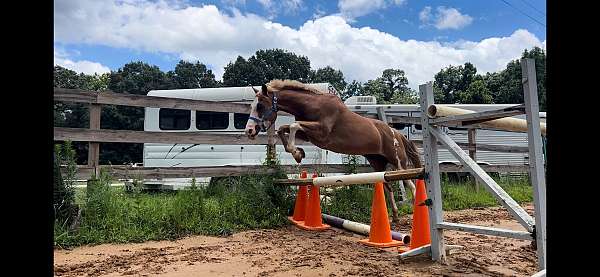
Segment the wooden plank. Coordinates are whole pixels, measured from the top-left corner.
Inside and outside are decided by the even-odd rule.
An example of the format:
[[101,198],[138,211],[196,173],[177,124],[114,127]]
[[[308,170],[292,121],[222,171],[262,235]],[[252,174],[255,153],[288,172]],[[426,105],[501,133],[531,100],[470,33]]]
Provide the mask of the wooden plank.
[[499,236],[503,237],[519,239],[524,240],[533,240],[533,237],[531,233],[524,231],[516,231],[512,230],[489,227],[472,225],[446,222],[441,223],[437,224],[437,228],[447,229],[465,232],[480,234],[495,236]]
[[420,117],[403,116],[391,115],[387,115],[389,124],[390,123],[397,123],[416,124],[421,124]]
[[378,119],[384,122],[385,123],[389,123],[389,122],[384,110],[383,111],[384,107],[376,107]]
[[[97,104],[89,104],[89,124],[90,130],[99,130],[101,123],[101,110],[102,106]],[[99,161],[100,145],[98,142],[88,142],[88,166],[95,167],[99,165]],[[96,176],[99,176],[99,172],[96,172]]]
[[[479,165],[484,171],[489,172],[507,173],[512,172],[528,173],[530,168],[526,165]],[[468,168],[463,165],[446,164],[442,164],[438,166],[440,167],[440,172],[470,172]]]
[[541,271],[546,268],[546,194],[545,165],[543,159],[543,147],[541,135],[537,86],[535,63],[535,59],[522,59],[521,64],[523,80],[524,99],[525,101],[528,132],[529,156],[530,175],[533,187],[534,205],[535,212],[536,240],[538,263],[538,267]]
[[[172,178],[209,177],[240,176],[250,174],[270,174],[274,173],[273,168],[263,165],[247,165],[225,166],[180,167],[137,167],[121,165],[101,165],[100,167],[109,171],[115,178],[126,179],[134,177],[144,179]],[[303,166],[291,165],[280,165],[279,168],[284,172],[288,174],[297,174],[303,169],[309,172],[330,173],[344,173],[346,170],[346,165],[342,164],[332,164],[326,165],[316,164],[312,165],[308,164]],[[77,168],[76,179],[82,180],[90,177],[94,169],[86,165],[82,167],[80,164]],[[371,166],[362,166],[357,169],[358,173],[372,172]],[[66,166],[62,165],[61,169],[62,173],[66,170]]]
[[[469,127],[479,128],[484,127],[485,129],[489,128],[498,129],[506,131],[519,132],[523,133],[527,132],[527,124],[526,120],[509,117],[497,119],[487,121],[480,123],[475,124]],[[428,108],[428,115],[430,118],[454,116],[457,115],[473,114],[476,113],[475,111],[452,107],[445,105],[433,105]],[[545,135],[546,131],[546,123],[540,123],[540,129],[542,134]],[[459,123],[448,122],[443,125],[450,126],[454,126],[458,125],[460,128],[461,124]]]
[[438,140],[448,146],[448,150],[464,165],[469,169],[470,173],[478,179],[487,189],[512,215],[518,221],[530,232],[533,230],[533,218],[513,199],[474,161],[446,134],[436,129],[432,129],[431,132]]
[[[522,146],[510,146],[502,145],[482,144],[475,144],[476,150],[487,151],[499,152],[510,153],[528,153],[529,150],[528,147]],[[422,147],[422,140],[410,140],[418,147]],[[464,147],[469,147],[469,143],[456,142],[459,146]],[[438,142],[438,147],[441,146],[445,149],[447,147],[440,142]]]
[[54,127],[54,140],[61,141],[67,140],[76,141],[107,142],[132,143],[166,143],[170,144],[177,143],[202,144],[213,144],[217,145],[236,144],[259,145],[265,145],[269,142],[267,136],[263,135],[258,136],[253,140],[249,139],[245,134],[211,134],[200,132],[164,132],[142,131],[118,130],[107,130],[109,129],[94,130],[79,128],[70,128]]
[[[100,168],[108,168],[115,178],[130,178],[134,172],[138,177],[147,179],[160,178],[186,178],[191,176],[198,177],[208,177],[239,176],[247,174],[261,174],[266,172],[271,175],[270,167],[262,165],[211,166],[207,167],[136,167],[120,165],[100,165]],[[304,164],[300,166],[296,165],[279,165],[280,169],[285,173],[290,174],[298,174],[303,168],[309,172],[330,173],[345,173],[347,165],[341,164]],[[489,172],[528,172],[529,167],[524,165],[483,165],[482,168]],[[82,180],[90,177],[94,171],[94,168],[86,165],[79,165],[77,169],[76,179]],[[468,172],[465,166],[444,164],[440,166],[440,172]],[[367,165],[359,165],[357,168],[357,173],[362,173],[373,172],[372,166]],[[65,172],[67,166],[61,166],[61,172]]]
[[272,126],[274,127],[268,129],[267,132],[267,160],[274,162],[277,156],[276,155],[276,145],[275,126]]
[[[477,161],[476,156],[476,129],[469,129],[468,132],[468,146],[469,156],[475,161]],[[479,183],[477,179],[475,179],[475,189],[478,194],[479,191]]]
[[531,276],[532,277],[545,277],[546,275],[546,269],[544,269],[540,271]]
[[[476,112],[465,114],[445,116],[436,118],[429,119],[430,124],[440,125],[445,126],[444,123],[457,123],[461,126],[466,126],[470,125],[484,122],[501,118],[524,114],[525,110],[524,105],[517,105],[501,109],[488,111]],[[434,108],[437,106],[430,106],[430,108]]]
[[427,244],[427,245],[422,246],[403,252],[399,254],[399,258],[403,260],[403,259],[407,259],[407,258],[416,256],[424,254],[427,254],[431,253],[432,249],[431,248],[431,244]]
[[[420,117],[402,116],[391,115],[387,115],[389,123],[394,123],[417,124],[421,124]],[[480,123],[472,124],[467,127],[472,128],[487,130],[495,131],[510,132],[515,132],[522,133],[521,131],[517,131],[507,130],[502,128],[498,128]],[[465,127],[460,122],[448,122],[443,125],[449,127],[458,127],[456,128]],[[371,116],[363,115],[363,116],[372,118],[376,118],[375,116]]]
[[425,180],[428,197],[432,200],[432,205],[428,205],[429,216],[431,247],[431,256],[433,260],[444,263],[446,262],[446,256],[445,243],[442,229],[435,228],[437,223],[443,222],[443,217],[440,174],[437,142],[437,138],[430,133],[438,128],[429,124],[429,119],[427,115],[427,108],[434,103],[433,86],[432,82],[427,83],[419,86],[420,104],[420,110],[423,142],[424,162],[426,175]]
[[145,107],[178,109],[207,111],[244,113],[248,114],[250,111],[250,104],[245,104],[187,99],[140,95],[124,93],[116,93],[109,91],[96,92],[74,89],[54,88],[54,100],[59,101],[76,102],[94,104],[121,105],[126,106]]

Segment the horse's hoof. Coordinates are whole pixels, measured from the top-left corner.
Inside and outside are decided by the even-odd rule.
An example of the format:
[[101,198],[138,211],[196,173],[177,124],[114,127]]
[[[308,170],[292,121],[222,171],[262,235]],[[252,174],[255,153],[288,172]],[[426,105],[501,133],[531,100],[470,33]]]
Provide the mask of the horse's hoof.
[[301,158],[305,158],[306,157],[305,152],[303,149],[304,148],[297,148],[299,152],[300,150],[301,154]]
[[292,154],[296,162],[299,163],[301,162],[305,155],[304,156],[304,151],[300,149],[300,150],[293,151],[295,152]]

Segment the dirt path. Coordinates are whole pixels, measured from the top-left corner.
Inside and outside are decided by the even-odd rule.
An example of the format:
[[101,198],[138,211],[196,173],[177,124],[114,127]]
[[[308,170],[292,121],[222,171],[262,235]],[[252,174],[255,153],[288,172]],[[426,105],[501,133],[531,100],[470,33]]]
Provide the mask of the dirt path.
[[[292,226],[279,229],[241,232],[225,238],[201,236],[194,236],[175,241],[162,241],[137,244],[102,245],[54,251],[54,264],[55,276],[249,276],[440,276],[530,276],[536,272],[536,256],[528,241],[450,231],[443,232],[447,243],[466,247],[448,256],[447,265],[435,263],[426,258],[417,258],[403,262],[399,261],[396,249],[381,250],[367,247],[356,241],[365,238],[336,228],[321,232],[307,232]],[[502,207],[475,210],[465,210],[445,213],[445,221],[465,223],[519,230],[524,230]],[[394,229],[406,232],[410,230],[410,215],[402,218],[402,226]],[[531,215],[534,209],[529,204],[526,209]]]

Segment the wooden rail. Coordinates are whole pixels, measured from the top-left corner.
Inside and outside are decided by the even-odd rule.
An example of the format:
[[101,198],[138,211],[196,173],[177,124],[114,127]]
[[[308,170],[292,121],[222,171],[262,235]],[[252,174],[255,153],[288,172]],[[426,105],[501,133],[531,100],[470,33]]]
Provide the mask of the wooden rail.
[[219,102],[216,106],[214,101],[209,101],[186,99],[141,95],[122,93],[116,93],[109,91],[96,92],[74,89],[54,88],[54,101],[61,101],[94,104],[116,105],[140,107],[165,108],[205,111],[223,112],[250,113],[250,105],[246,104]]
[[[260,135],[253,140],[249,139],[243,134],[218,134],[202,132],[163,132],[141,131],[118,130],[100,129],[96,130],[81,128],[72,128],[54,127],[54,140],[58,141],[71,140],[69,141],[100,142],[137,143],[178,143],[201,144],[227,145],[232,144],[263,145],[268,145],[268,136]],[[483,144],[476,144],[476,150],[512,153],[528,153],[528,148],[524,146],[510,146]],[[298,139],[295,144],[302,145],[312,145],[308,142]],[[418,147],[422,147],[422,140],[412,140]],[[470,143],[457,143],[462,147],[468,148]],[[275,142],[279,139],[274,135]]]
[[[208,177],[235,176],[248,174],[273,173],[273,169],[259,165],[247,166],[189,167],[156,167],[100,166],[98,161],[99,155],[99,143],[176,143],[199,144],[228,145],[236,144],[249,145],[271,145],[270,150],[273,154],[277,137],[271,134],[271,139],[265,135],[258,136],[253,140],[248,139],[244,134],[220,134],[204,132],[160,132],[100,129],[101,105],[118,105],[140,107],[165,108],[223,112],[249,113],[249,104],[219,102],[118,93],[107,91],[97,92],[72,89],[54,88],[54,101],[60,101],[86,103],[90,105],[90,129],[54,127],[54,140],[59,141],[67,140],[89,142],[88,166],[79,166],[77,176],[86,178],[99,173],[98,169],[108,167],[113,175],[118,178],[130,178],[134,176],[150,179],[155,178]],[[528,153],[528,147],[476,144],[475,149],[480,150],[513,153]],[[346,165],[337,164],[329,165],[303,165],[304,168],[323,173],[341,173],[345,172]],[[387,122],[394,123],[420,124],[420,117],[387,115]],[[487,166],[491,172],[528,172],[528,168],[524,166]],[[440,169],[444,172],[463,172],[467,170],[451,165],[442,165]],[[297,173],[299,166],[281,166],[285,173]],[[372,172],[371,166],[362,165],[357,168],[358,173]],[[312,145],[308,141],[296,140],[297,145]],[[474,147],[468,143],[458,143],[461,147],[470,148]],[[417,146],[422,147],[422,140],[413,140]],[[376,118],[376,116],[362,113],[363,116]],[[290,115],[281,111],[281,115]]]
[[[121,165],[103,165],[96,167],[81,165],[77,167],[75,179],[81,180],[88,179],[93,176],[96,169],[107,170],[115,179],[150,179],[173,178],[212,177],[240,176],[250,174],[272,174],[277,171],[273,168],[262,165],[217,166],[193,167],[137,167]],[[283,172],[287,174],[296,174],[303,170],[310,172],[329,173],[346,173],[348,166],[343,164],[307,164],[302,166],[292,165],[281,165],[280,167]],[[482,165],[481,167],[488,172],[498,172],[502,173],[511,172],[529,172],[528,166],[524,165]],[[466,168],[459,165],[443,164],[439,166],[441,172],[468,172]],[[368,165],[359,165],[356,169],[356,173],[364,173],[373,172],[373,169]],[[65,173],[65,168],[63,165],[60,170]]]

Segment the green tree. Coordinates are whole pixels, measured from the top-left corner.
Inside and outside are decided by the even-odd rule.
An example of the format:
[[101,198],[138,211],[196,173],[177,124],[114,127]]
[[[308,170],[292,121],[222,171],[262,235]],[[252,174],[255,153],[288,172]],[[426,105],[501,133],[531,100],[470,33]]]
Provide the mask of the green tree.
[[[485,77],[487,86],[493,94],[495,103],[516,104],[524,102],[523,96],[522,75],[520,59],[516,59],[509,62],[504,70],[495,74],[489,74]],[[525,49],[521,57],[522,58],[531,58],[535,60],[537,84],[538,92],[538,98],[541,112],[546,110],[546,63],[546,56],[542,48],[535,47],[531,50]]]
[[148,64],[140,61],[128,63],[116,71],[111,72],[109,85],[108,86],[113,92],[134,94],[141,95],[146,95],[150,90],[163,89],[168,89],[172,84],[166,74],[160,70],[157,66]]
[[387,69],[383,71],[382,76],[374,80],[370,80],[365,83],[363,87],[363,95],[371,95],[377,98],[378,103],[392,103],[407,104],[416,103],[417,99],[416,96],[416,92],[408,87],[408,81],[403,70],[393,69]]
[[282,49],[268,49],[258,51],[247,60],[240,56],[232,63],[231,61],[224,69],[223,82],[224,86],[243,86],[264,84],[274,79],[289,79],[304,82],[309,81],[311,71],[309,58],[303,56],[299,56],[291,52],[288,52]]
[[345,90],[339,91],[338,90],[339,96],[343,101],[353,96],[357,96],[364,95],[363,92],[363,85],[360,81],[353,80],[351,83],[346,86]]
[[475,66],[468,62],[460,66],[453,66],[451,65],[437,73],[434,78],[434,91],[436,103],[453,104],[458,102],[458,95],[467,90],[477,73]]
[[[116,71],[111,72],[108,89],[116,93],[125,93],[141,95],[145,95],[152,90],[173,88],[173,84],[166,74],[160,70],[157,66],[147,64],[143,62],[131,62],[126,64],[121,68]],[[106,129],[133,130],[143,130],[144,114],[144,108],[123,106],[105,105],[102,109],[101,128]],[[142,162],[143,144],[123,143],[106,143],[101,145],[100,150],[100,163],[105,164],[109,163],[114,164],[121,164]]]
[[485,82],[482,77],[481,77],[471,83],[467,90],[458,94],[458,102],[462,104],[493,104],[493,97],[490,90],[487,87]]
[[338,93],[344,91],[347,85],[341,70],[337,70],[329,66],[315,70],[311,70],[309,80],[310,83],[328,83],[332,85],[338,92]]
[[[108,87],[109,73],[101,74],[88,75],[64,68],[60,66],[54,66],[54,87],[60,88],[77,89],[100,91],[106,91]],[[85,128],[89,128],[89,112],[88,105],[79,103],[67,102],[54,102],[54,126],[58,127]],[[76,162],[80,164],[87,162],[87,151],[88,143],[84,142],[73,142],[72,145],[76,153]]]
[[206,88],[218,87],[219,83],[215,80],[215,76],[212,71],[203,64],[199,62],[193,63],[181,60],[176,66],[174,71],[169,71],[167,74],[167,78],[171,79],[172,84],[174,89]]

